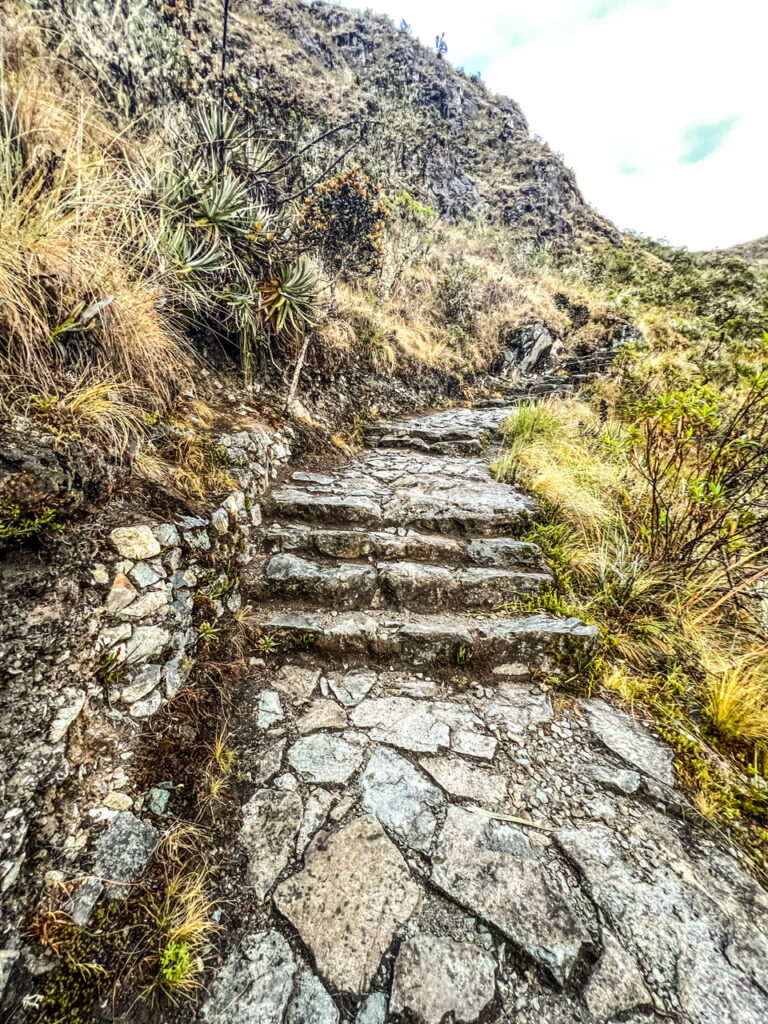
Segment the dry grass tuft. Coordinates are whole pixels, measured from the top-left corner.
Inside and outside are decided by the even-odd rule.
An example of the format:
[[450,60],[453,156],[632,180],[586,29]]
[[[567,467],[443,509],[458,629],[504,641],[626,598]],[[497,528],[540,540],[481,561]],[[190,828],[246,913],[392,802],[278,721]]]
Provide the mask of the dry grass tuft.
[[735,665],[709,679],[705,695],[704,712],[713,729],[726,740],[758,745],[768,743],[768,659],[753,656],[743,659]]
[[159,403],[168,405],[181,387],[191,387],[191,358],[174,314],[171,284],[156,273],[157,219],[147,207],[145,187],[121,136],[100,121],[92,105],[81,97],[68,99],[54,93],[52,85],[33,73],[4,75],[0,83],[0,247],[0,373],[34,378],[47,391],[62,373],[92,373],[121,380],[151,392]]

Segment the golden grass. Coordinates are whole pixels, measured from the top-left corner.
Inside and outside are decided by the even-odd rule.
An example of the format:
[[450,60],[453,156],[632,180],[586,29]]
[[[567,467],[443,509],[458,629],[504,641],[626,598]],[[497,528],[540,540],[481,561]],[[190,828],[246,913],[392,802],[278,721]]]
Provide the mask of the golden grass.
[[69,387],[61,381],[50,381],[50,390],[41,392],[30,378],[12,383],[2,402],[10,412],[19,412],[36,422],[44,424],[54,435],[63,440],[73,440],[83,437],[95,442],[110,454],[121,455],[137,449],[146,435],[147,427],[145,416],[136,403],[141,395],[137,389],[116,377],[101,378],[88,370]]
[[584,536],[597,537],[609,526],[620,522],[617,508],[625,488],[625,468],[621,461],[606,457],[605,442],[611,440],[609,431],[605,436],[594,411],[583,402],[547,399],[523,405],[511,415],[504,425],[509,444],[502,458],[492,467],[497,478],[524,486],[541,497]]
[[212,897],[211,870],[202,852],[205,842],[205,833],[194,825],[181,824],[174,827],[162,840],[156,852],[156,859],[162,872],[161,894],[148,900],[147,910],[151,925],[147,938],[153,974],[150,990],[162,990],[173,1002],[180,998],[191,998],[200,987],[206,968],[206,948],[219,927],[211,915],[217,903]]
[[148,210],[143,186],[121,134],[109,129],[84,98],[61,98],[49,83],[32,72],[27,75],[5,74],[0,84],[0,292],[4,300],[0,306],[0,373],[31,375],[44,387],[51,385],[62,369],[81,373],[89,369],[145,388],[166,405],[181,388],[191,387],[191,358],[173,312],[172,281],[158,277],[155,250],[159,231],[156,219]]
[[760,744],[768,743],[768,658],[755,656],[744,658],[729,668],[709,678],[705,693],[704,712],[714,730],[726,740]]

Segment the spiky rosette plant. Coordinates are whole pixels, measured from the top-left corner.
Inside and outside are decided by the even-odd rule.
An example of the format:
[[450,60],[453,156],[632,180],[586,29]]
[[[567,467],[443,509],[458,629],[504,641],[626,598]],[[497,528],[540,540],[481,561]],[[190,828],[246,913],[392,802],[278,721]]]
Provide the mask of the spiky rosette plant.
[[154,173],[154,195],[161,212],[162,225],[160,247],[182,297],[182,306],[193,325],[210,331],[212,323],[223,336],[236,341],[244,373],[250,377],[257,357],[270,347],[292,341],[313,323],[318,277],[306,259],[299,260],[294,234],[294,206],[280,187],[271,149],[252,134],[242,114],[213,106],[197,108],[196,115],[161,168]]

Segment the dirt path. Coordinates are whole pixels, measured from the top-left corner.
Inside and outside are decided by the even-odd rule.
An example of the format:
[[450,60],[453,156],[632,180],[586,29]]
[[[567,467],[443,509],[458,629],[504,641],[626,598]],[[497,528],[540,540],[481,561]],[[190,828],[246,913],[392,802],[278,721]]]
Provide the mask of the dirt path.
[[238,716],[250,767],[249,796],[242,810],[242,873],[228,882],[252,912],[226,923],[233,945],[199,1012],[205,1024],[384,1024],[388,1022],[516,1022],[520,1024],[675,1020],[701,1024],[762,1024],[768,1017],[768,898],[704,829],[693,830],[666,744],[604,701],[569,698],[545,682],[571,654],[593,642],[594,627],[540,613],[499,616],[492,608],[515,595],[534,594],[550,580],[539,550],[512,537],[535,507],[530,499],[491,479],[487,451],[507,409],[451,410],[370,431],[371,448],[327,474],[297,472],[269,498],[264,556],[249,568],[250,603],[261,610],[266,648],[275,634],[288,638],[279,655],[257,660],[258,680]]

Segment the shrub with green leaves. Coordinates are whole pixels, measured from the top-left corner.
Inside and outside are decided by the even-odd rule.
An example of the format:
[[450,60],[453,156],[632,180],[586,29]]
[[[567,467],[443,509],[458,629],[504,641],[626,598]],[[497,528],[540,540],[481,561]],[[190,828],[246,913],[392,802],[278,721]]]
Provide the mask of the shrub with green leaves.
[[375,183],[358,167],[349,169],[336,177],[315,186],[304,200],[299,216],[299,223],[304,241],[318,252],[325,266],[335,275],[347,280],[367,276],[380,268],[382,252],[382,234],[390,211],[381,194],[381,187]]

